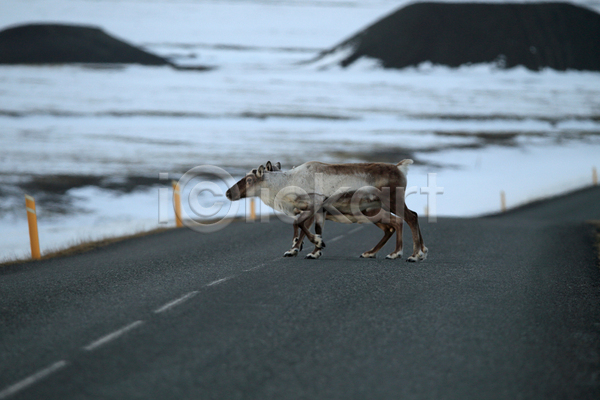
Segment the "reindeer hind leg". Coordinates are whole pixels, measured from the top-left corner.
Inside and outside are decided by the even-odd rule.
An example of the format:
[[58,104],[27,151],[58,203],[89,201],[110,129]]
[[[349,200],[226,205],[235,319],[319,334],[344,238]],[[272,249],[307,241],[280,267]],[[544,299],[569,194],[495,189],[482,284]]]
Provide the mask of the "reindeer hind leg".
[[404,213],[405,219],[411,230],[413,238],[413,251],[412,255],[405,260],[409,262],[414,262],[426,259],[428,250],[423,244],[423,240],[418,222],[418,217],[417,213],[408,209],[404,204]]
[[383,238],[375,245],[372,249],[365,252],[360,255],[360,258],[376,258],[376,255],[387,242],[393,234],[394,230],[390,225],[379,222],[379,223],[374,224],[378,227],[383,230],[384,234]]

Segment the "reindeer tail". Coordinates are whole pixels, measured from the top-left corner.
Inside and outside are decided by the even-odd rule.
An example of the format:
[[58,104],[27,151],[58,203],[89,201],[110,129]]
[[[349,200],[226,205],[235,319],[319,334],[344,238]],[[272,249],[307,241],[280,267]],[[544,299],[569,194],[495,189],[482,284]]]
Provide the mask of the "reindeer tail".
[[396,164],[396,165],[400,171],[405,175],[403,176],[407,176],[408,170],[409,165],[413,164],[413,160],[411,159],[405,159]]

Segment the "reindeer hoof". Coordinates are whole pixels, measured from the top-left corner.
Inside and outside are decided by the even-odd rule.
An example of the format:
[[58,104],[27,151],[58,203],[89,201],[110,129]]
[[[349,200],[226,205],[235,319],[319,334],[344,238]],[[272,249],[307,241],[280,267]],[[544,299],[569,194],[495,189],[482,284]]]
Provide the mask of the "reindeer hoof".
[[366,252],[362,254],[361,253],[360,258],[376,258],[376,254],[374,253],[366,253]]
[[319,235],[315,235],[314,243],[317,248],[320,249],[325,248],[326,246],[321,236]]
[[284,257],[294,257],[298,255],[299,251],[298,249],[291,249],[293,250],[286,251],[283,256]]
[[386,256],[386,259],[394,259],[401,258],[402,256],[402,252],[397,252],[399,253],[392,253]]
[[420,251],[418,255],[419,260],[421,260],[421,261],[426,259],[428,255],[428,248],[424,247],[424,251]]
[[321,250],[316,252],[310,253],[304,258],[309,259],[318,259],[322,254]]
[[428,254],[428,250],[425,246],[425,251],[423,251],[419,250],[419,252],[415,254],[414,254],[405,261],[411,262],[414,262],[421,261],[426,259]]

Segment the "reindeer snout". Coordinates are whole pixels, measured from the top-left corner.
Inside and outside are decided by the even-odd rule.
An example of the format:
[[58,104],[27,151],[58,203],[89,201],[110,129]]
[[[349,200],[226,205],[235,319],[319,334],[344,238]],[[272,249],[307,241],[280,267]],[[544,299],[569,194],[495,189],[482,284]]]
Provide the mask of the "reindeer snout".
[[230,189],[226,191],[226,198],[231,201],[235,201],[240,199],[240,197],[238,189],[234,187],[235,188],[230,188]]
[[226,198],[231,201],[235,201],[240,200],[241,196],[242,198],[238,185],[234,185],[227,190],[225,194]]

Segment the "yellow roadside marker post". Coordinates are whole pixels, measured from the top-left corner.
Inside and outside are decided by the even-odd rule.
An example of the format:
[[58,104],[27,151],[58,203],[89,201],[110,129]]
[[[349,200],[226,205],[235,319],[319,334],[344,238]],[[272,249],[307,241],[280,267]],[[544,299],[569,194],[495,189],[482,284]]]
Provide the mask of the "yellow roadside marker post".
[[506,211],[506,203],[505,192],[503,191],[500,192],[501,202],[501,211],[504,212]]
[[41,258],[38,229],[37,220],[35,201],[34,198],[28,195],[25,195],[26,210],[27,212],[29,231],[30,238],[31,254],[33,259],[39,259]]
[[172,181],[173,191],[173,200],[175,209],[175,213],[176,227],[183,227],[183,224],[181,218],[181,209],[180,190],[179,183],[175,181]]
[[596,167],[593,167],[592,170],[592,181],[594,186],[598,185],[598,177]]
[[255,221],[256,219],[255,204],[255,200],[256,199],[252,198],[250,200],[250,219],[251,221]]

